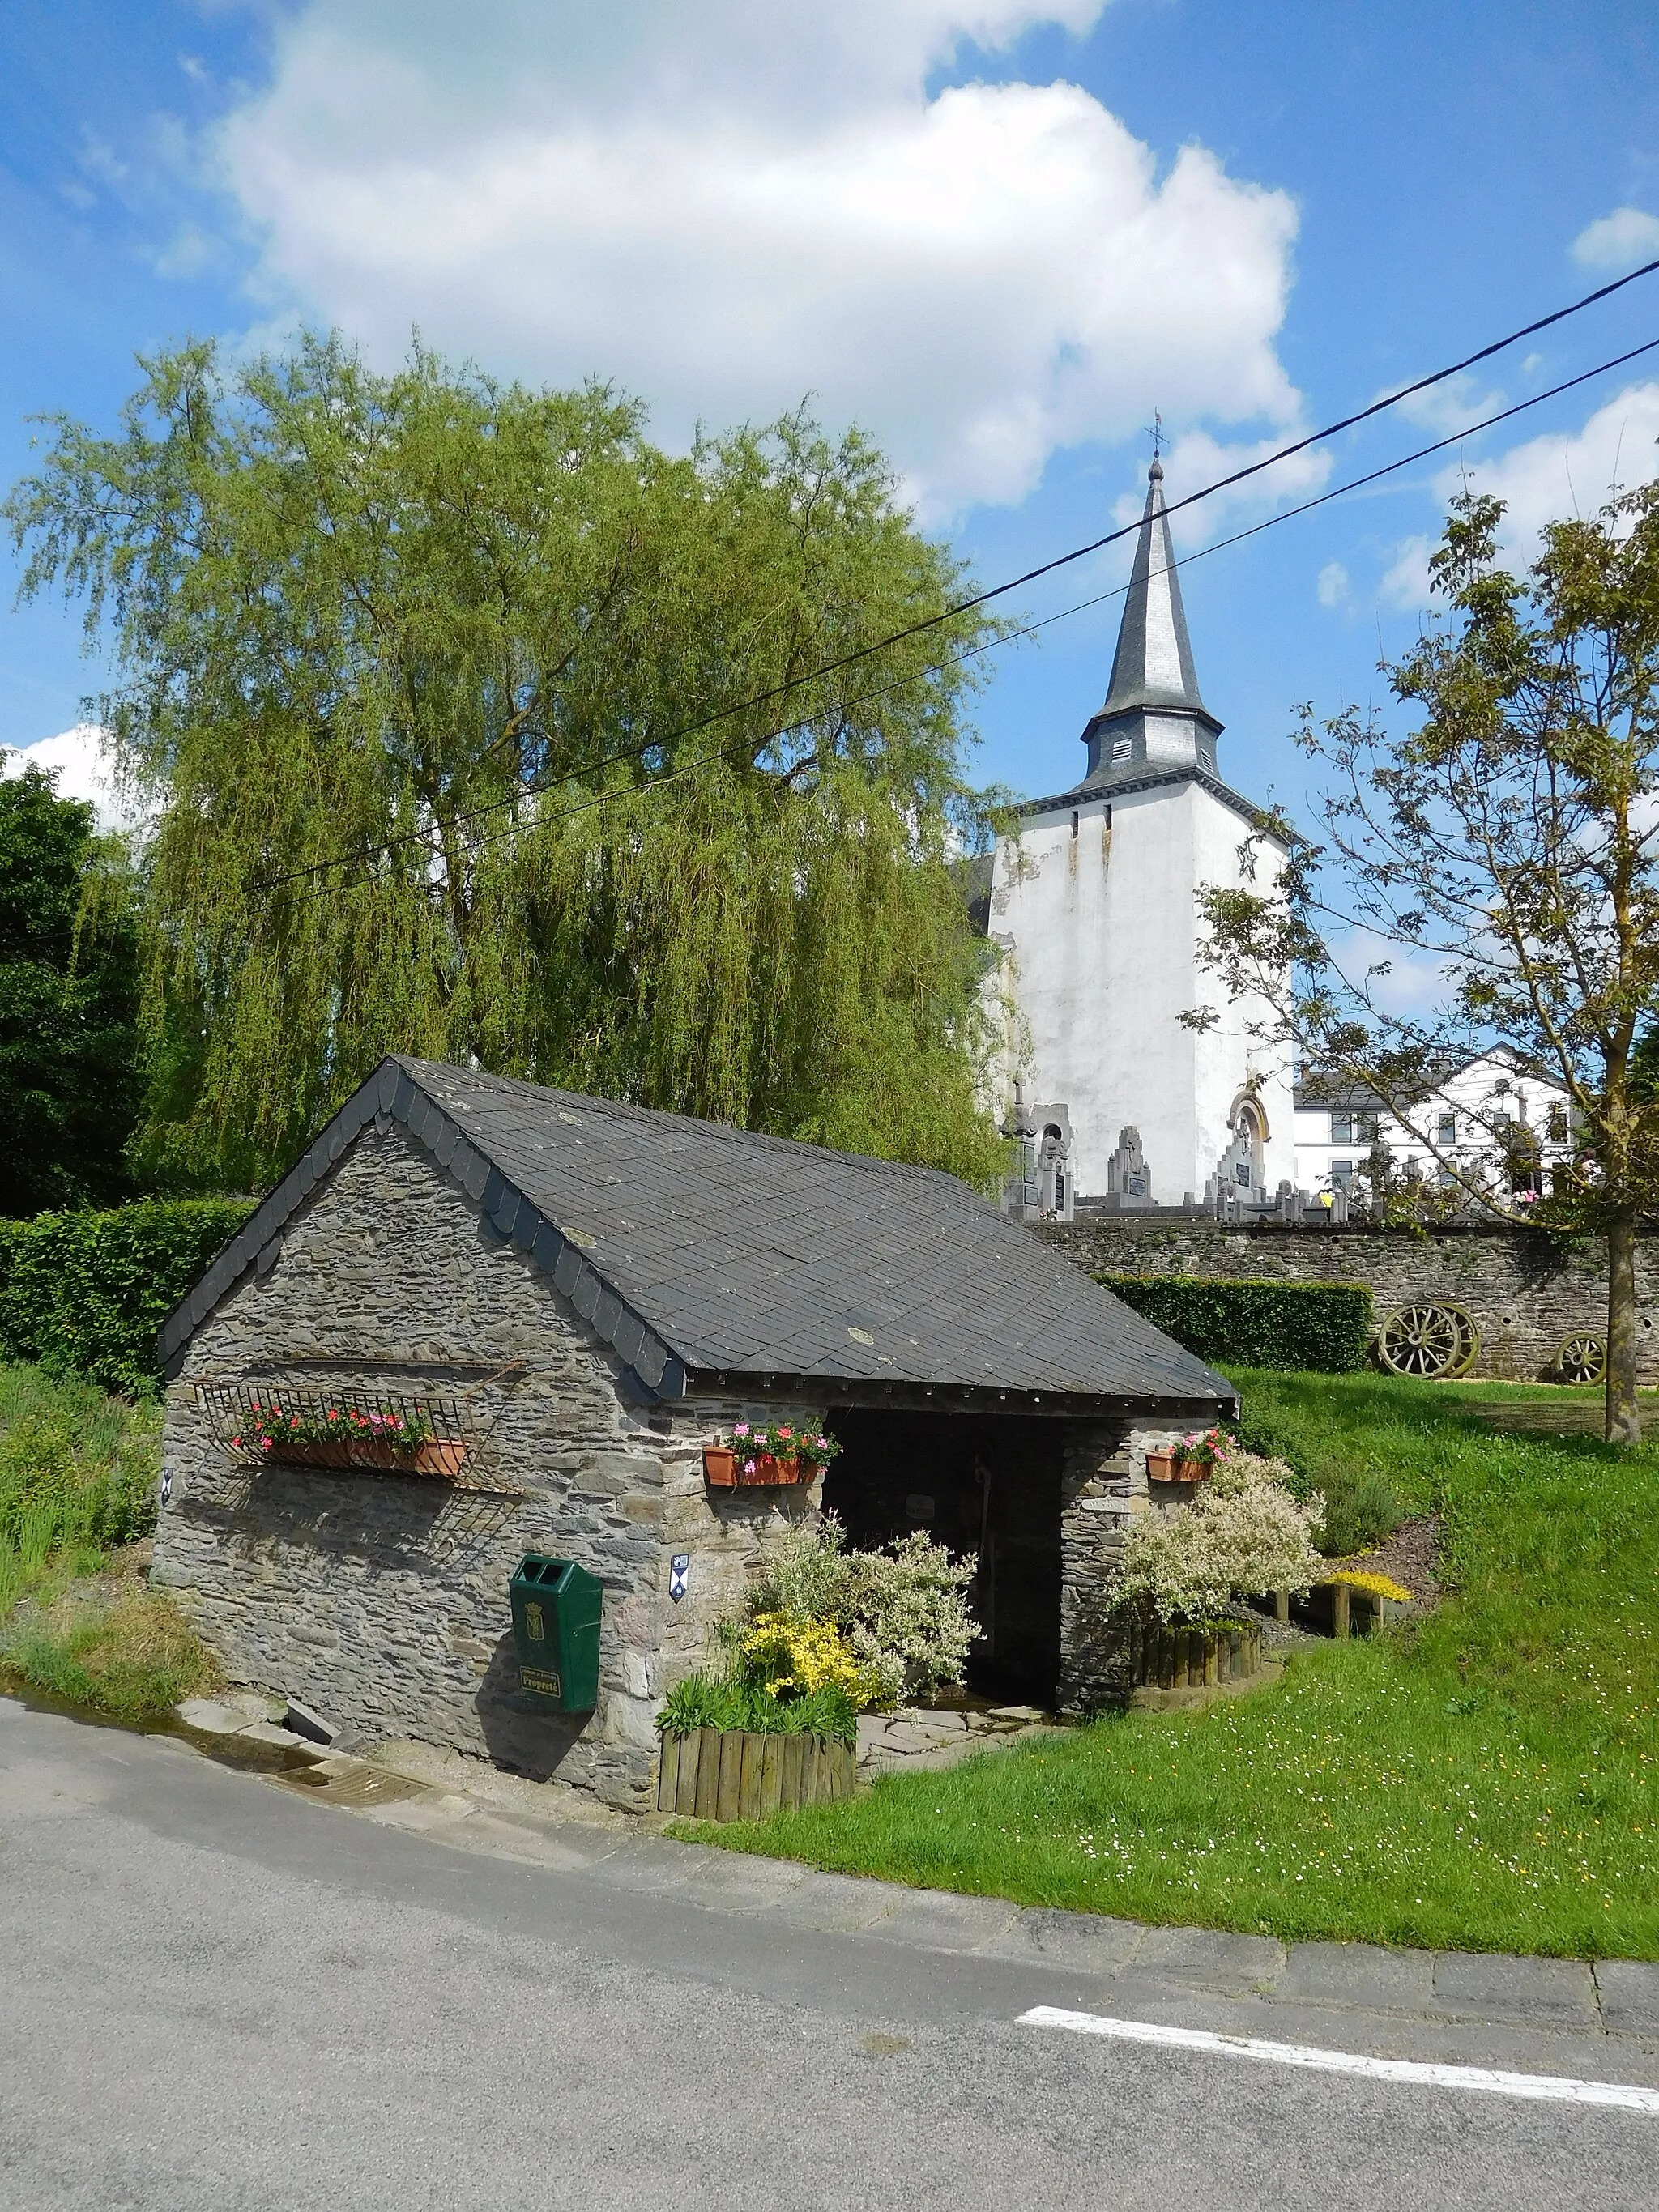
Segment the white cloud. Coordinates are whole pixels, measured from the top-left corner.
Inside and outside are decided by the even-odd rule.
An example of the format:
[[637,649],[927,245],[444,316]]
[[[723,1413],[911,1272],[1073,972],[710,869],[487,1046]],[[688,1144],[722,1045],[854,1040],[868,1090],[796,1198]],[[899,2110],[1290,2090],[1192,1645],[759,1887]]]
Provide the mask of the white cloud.
[[1571,252],[1581,264],[1618,270],[1659,256],[1659,218],[1632,207],[1622,207],[1589,225],[1574,241]]
[[1430,598],[1429,559],[1438,540],[1426,533],[1409,537],[1396,545],[1395,560],[1379,585],[1379,598],[1385,605],[1407,610],[1426,605]]
[[0,750],[0,777],[17,778],[27,767],[33,766],[52,775],[58,796],[92,801],[98,829],[106,832],[133,827],[138,817],[129,796],[118,791],[105,750],[105,732],[96,724],[82,724],[24,748]]
[[1479,380],[1467,371],[1399,401],[1397,412],[1443,436],[1453,435],[1503,409],[1508,395],[1498,389],[1483,389]]
[[1286,195],[1230,178],[1212,155],[1189,145],[1161,178],[1151,151],[1085,90],[1066,82],[925,88],[964,40],[994,52],[1040,22],[1088,30],[1104,0],[714,0],[691,10],[659,0],[514,0],[466,12],[437,0],[315,0],[278,32],[275,82],[222,127],[222,169],[265,241],[262,280],[274,307],[293,300],[357,335],[377,360],[400,356],[413,323],[434,343],[545,382],[609,375],[648,398],[660,434],[773,416],[811,390],[830,422],[860,419],[884,441],[930,513],[1024,495],[1057,447],[1133,434],[1158,406],[1176,422],[1293,423],[1299,403],[1273,347],[1287,293],[1297,213]]
[[[1577,433],[1545,434],[1488,459],[1458,459],[1440,472],[1434,483],[1435,496],[1443,507],[1464,488],[1500,497],[1506,504],[1501,549],[1511,568],[1522,568],[1537,556],[1542,527],[1549,521],[1577,514],[1589,518],[1605,503],[1615,482],[1627,489],[1659,475],[1659,381],[1630,386],[1597,410]],[[1407,609],[1426,605],[1430,599],[1427,561],[1437,539],[1421,535],[1402,541],[1380,588],[1388,604]]]
[[1320,605],[1327,608],[1334,608],[1345,603],[1350,595],[1350,580],[1346,568],[1340,562],[1331,561],[1320,570],[1316,581],[1316,592]]
[[1547,521],[1575,514],[1590,516],[1607,501],[1615,483],[1628,489],[1659,474],[1659,381],[1628,386],[1595,411],[1579,433],[1548,434],[1528,441],[1490,461],[1475,461],[1443,471],[1436,488],[1443,501],[1449,500],[1467,478],[1472,489],[1500,496],[1505,502],[1504,542],[1514,558],[1528,561],[1536,553],[1540,530]]
[[[1261,515],[1280,504],[1323,488],[1333,464],[1328,452],[1311,447],[1185,507],[1181,501],[1279,451],[1304,426],[1289,422],[1267,438],[1246,446],[1226,445],[1203,431],[1190,431],[1179,436],[1163,457],[1166,503],[1171,510],[1170,526],[1178,558],[1225,535],[1243,519]],[[1135,488],[1119,495],[1113,508],[1114,520],[1121,529],[1139,522],[1146,501],[1146,477],[1138,473]],[[1121,547],[1125,574],[1133,545]]]
[[217,257],[215,243],[206,232],[191,222],[182,224],[165,248],[155,257],[153,265],[158,276],[168,279],[190,279],[197,276]]

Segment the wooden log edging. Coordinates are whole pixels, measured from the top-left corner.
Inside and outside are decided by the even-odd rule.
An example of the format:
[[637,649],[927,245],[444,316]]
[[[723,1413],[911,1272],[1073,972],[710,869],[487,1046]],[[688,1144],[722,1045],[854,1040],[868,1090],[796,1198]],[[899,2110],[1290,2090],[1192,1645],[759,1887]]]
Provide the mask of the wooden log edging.
[[703,1729],[680,1735],[665,1733],[660,1740],[658,1809],[716,1821],[761,1818],[782,1808],[838,1801],[853,1796],[855,1781],[854,1747],[805,1735]]
[[1128,1677],[1131,1686],[1167,1689],[1209,1686],[1255,1675],[1262,1662],[1263,1647],[1260,1629],[1247,1622],[1219,1630],[1136,1623],[1129,1631]]

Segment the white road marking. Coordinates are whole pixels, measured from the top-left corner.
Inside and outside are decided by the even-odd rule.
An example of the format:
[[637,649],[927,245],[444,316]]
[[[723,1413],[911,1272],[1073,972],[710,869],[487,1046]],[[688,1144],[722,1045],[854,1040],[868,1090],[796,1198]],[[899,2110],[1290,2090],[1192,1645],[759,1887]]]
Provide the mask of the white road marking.
[[1050,2006],[1036,2006],[1019,2015],[1019,2024],[1064,2029],[1099,2037],[1243,2057],[1293,2067],[1336,2072],[1382,2081],[1406,2082],[1571,2104],[1612,2106],[1659,2117],[1659,2089],[1588,2080],[1388,2058],[1144,2021],[1124,2020]]

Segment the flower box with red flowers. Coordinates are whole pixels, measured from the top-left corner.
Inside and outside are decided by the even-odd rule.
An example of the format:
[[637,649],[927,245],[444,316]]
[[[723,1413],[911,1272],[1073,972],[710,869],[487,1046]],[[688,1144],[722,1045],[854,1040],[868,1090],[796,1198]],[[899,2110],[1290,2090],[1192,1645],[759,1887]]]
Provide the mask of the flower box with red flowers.
[[811,1485],[841,1449],[837,1442],[821,1431],[787,1425],[768,1425],[738,1422],[728,1440],[704,1449],[705,1480],[714,1488]]
[[1147,1452],[1146,1463],[1149,1479],[1155,1481],[1194,1483],[1210,1479],[1220,1449],[1220,1432],[1213,1430],[1204,1434],[1187,1437],[1164,1450]]
[[377,1468],[450,1477],[459,1474],[470,1449],[465,1440],[441,1437],[430,1419],[418,1413],[334,1405],[289,1404],[254,1401],[226,1440],[232,1450],[254,1458],[337,1468]]

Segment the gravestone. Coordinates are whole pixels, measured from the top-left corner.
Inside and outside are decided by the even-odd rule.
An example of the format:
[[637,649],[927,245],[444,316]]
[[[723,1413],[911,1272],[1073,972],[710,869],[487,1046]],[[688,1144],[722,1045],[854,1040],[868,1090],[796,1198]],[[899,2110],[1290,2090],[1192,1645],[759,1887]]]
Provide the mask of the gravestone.
[[1108,1161],[1108,1205],[1117,1207],[1138,1207],[1153,1204],[1150,1174],[1142,1148],[1139,1130],[1130,1125],[1121,1129],[1119,1142]]

